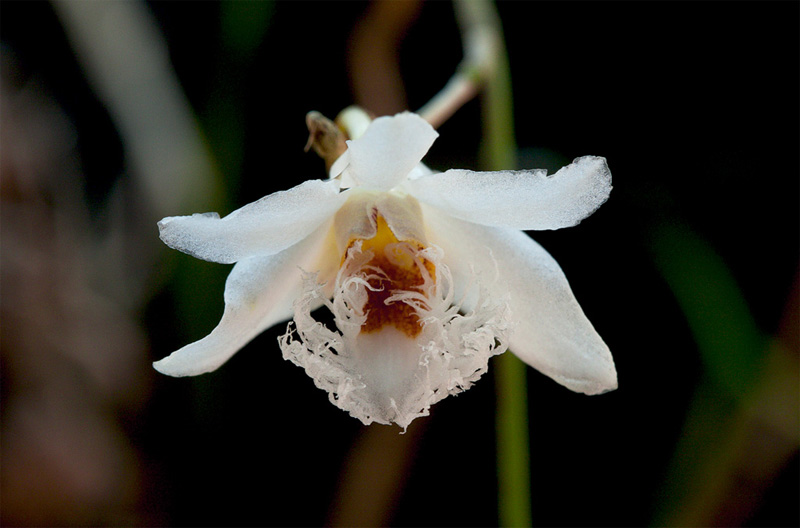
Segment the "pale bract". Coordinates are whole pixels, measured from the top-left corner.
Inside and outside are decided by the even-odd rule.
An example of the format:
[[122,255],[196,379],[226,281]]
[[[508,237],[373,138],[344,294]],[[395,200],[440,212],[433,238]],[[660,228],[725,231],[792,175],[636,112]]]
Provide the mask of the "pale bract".
[[[396,423],[405,428],[416,417],[427,415],[431,404],[468,388],[487,371],[489,358],[508,349],[529,365],[574,391],[595,395],[617,388],[616,370],[609,349],[586,318],[557,262],[522,230],[556,229],[575,225],[605,202],[611,190],[611,176],[604,158],[585,156],[549,176],[544,170],[484,172],[457,170],[435,173],[420,162],[438,135],[419,115],[406,113],[374,119],[360,137],[347,141],[348,148],[332,166],[329,180],[311,180],[291,189],[269,195],[222,218],[214,213],[166,218],[159,223],[160,235],[165,244],[205,260],[235,264],[225,286],[225,310],[218,326],[206,337],[153,364],[158,371],[173,376],[195,375],[215,370],[262,330],[293,318],[279,342],[284,358],[304,368],[315,384],[329,394],[330,401],[363,422]],[[317,319],[320,308],[331,313],[333,323],[326,325]]]

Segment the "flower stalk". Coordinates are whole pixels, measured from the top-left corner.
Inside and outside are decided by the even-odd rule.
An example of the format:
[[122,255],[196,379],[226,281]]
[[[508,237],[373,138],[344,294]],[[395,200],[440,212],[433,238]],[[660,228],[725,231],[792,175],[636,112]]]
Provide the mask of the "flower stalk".
[[[498,514],[500,526],[532,526],[530,467],[530,452],[526,365],[512,354],[506,354],[495,361],[495,376],[497,391],[496,427],[498,486]],[[516,145],[514,129],[511,77],[498,16],[492,2],[460,2],[472,7],[473,15],[482,16],[487,22],[479,27],[492,27],[494,52],[491,56],[494,63],[483,70],[493,72],[486,80],[483,107],[483,152],[484,164],[488,170],[516,167]]]
[[[516,151],[510,70],[506,56],[500,20],[494,3],[487,1],[456,1],[454,5],[462,36],[465,58],[444,88],[419,110],[419,114],[436,128],[446,121],[453,113],[484,89],[485,95],[483,102],[483,157],[485,168],[489,170],[509,169],[516,166]],[[500,526],[531,526],[531,516],[528,415],[527,400],[526,365],[509,354],[496,360],[497,409],[496,422],[498,469],[498,498]]]
[[488,1],[459,1],[453,2],[462,37],[464,56],[455,73],[441,91],[419,110],[418,114],[429,122],[436,129],[453,115],[460,107],[475,97],[484,86],[493,78],[502,46],[502,35],[498,16],[492,3]]

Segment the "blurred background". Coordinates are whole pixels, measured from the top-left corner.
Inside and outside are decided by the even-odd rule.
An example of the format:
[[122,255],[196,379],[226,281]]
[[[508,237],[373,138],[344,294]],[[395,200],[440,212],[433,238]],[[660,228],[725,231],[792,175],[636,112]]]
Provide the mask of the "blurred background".
[[[203,262],[162,246],[155,223],[164,216],[215,210],[223,215],[266,194],[326,175],[320,158],[305,152],[305,113],[315,109],[330,117],[355,102],[380,115],[421,107],[445,84],[463,55],[458,28],[449,2],[11,2],[0,7],[0,227],[2,386],[0,513],[3,526],[127,525],[148,526],[342,525],[491,526],[498,523],[495,429],[495,382],[490,372],[469,391],[439,403],[402,436],[398,427],[364,426],[329,403],[302,370],[283,360],[275,339],[286,330],[282,325],[263,333],[214,374],[178,379],[158,375],[149,364],[212,330],[223,311],[222,293],[229,266]],[[532,234],[561,264],[581,305],[614,354],[620,389],[595,398],[572,393],[531,369],[527,374],[533,523],[540,526],[798,526],[799,514],[798,264],[800,5],[796,2],[501,2],[498,6],[509,56],[520,167],[557,169],[579,155],[605,155],[615,178],[611,199],[574,229]],[[433,169],[481,168],[481,98],[446,122],[426,161]]]

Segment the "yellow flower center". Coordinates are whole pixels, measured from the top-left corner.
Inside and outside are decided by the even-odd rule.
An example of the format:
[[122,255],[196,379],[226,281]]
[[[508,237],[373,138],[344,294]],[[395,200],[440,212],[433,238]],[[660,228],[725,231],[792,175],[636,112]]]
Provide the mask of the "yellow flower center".
[[[424,287],[432,285],[435,280],[435,265],[428,259],[418,254],[425,246],[415,241],[399,241],[381,215],[376,216],[377,231],[374,237],[362,240],[361,250],[373,252],[373,256],[367,265],[380,270],[380,276],[372,275],[367,281],[369,285],[367,301],[363,309],[367,317],[360,331],[367,333],[375,332],[390,324],[411,338],[417,337],[422,328],[419,318],[412,306],[405,302],[389,300],[397,291],[416,292],[424,293]],[[356,243],[354,238],[349,245]]]

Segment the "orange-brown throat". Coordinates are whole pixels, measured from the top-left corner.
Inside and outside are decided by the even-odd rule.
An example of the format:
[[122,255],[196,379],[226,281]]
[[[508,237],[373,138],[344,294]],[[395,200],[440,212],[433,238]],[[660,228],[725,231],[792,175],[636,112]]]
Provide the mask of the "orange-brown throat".
[[[435,281],[435,267],[431,261],[419,255],[425,246],[415,241],[399,241],[380,214],[376,218],[377,230],[374,238],[362,240],[361,250],[373,252],[373,256],[367,265],[382,270],[381,277],[369,278],[368,298],[364,308],[367,318],[360,331],[368,333],[375,332],[390,324],[411,338],[415,337],[421,332],[422,326],[415,309],[405,302],[399,301],[389,303],[385,302],[399,290],[423,293],[427,275],[428,281]],[[352,240],[350,246],[356,241]]]

